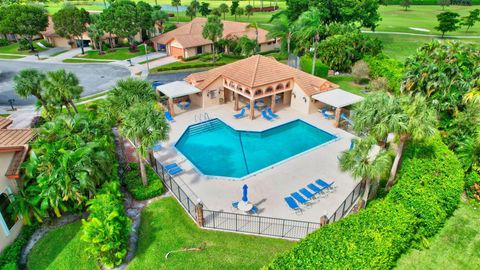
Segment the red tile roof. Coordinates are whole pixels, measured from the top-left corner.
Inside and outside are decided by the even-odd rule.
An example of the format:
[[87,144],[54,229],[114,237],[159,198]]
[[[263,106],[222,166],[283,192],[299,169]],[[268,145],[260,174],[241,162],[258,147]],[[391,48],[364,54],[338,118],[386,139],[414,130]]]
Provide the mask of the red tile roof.
[[23,147],[33,138],[35,134],[33,130],[31,129],[0,129],[0,150],[5,149],[10,149]]
[[10,119],[3,117],[0,116],[0,129],[4,129],[8,127],[13,121]]

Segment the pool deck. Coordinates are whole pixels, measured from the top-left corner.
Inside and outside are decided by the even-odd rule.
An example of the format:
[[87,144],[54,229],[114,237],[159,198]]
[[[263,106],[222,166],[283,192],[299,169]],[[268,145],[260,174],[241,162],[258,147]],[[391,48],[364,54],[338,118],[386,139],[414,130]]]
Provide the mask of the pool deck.
[[[288,107],[282,108],[277,112],[280,118],[272,122],[263,119],[256,110],[256,120],[251,120],[247,117],[240,119],[234,119],[232,104],[226,104],[203,109],[193,109],[175,116],[175,122],[171,124],[171,129],[168,141],[162,143],[163,148],[154,155],[163,165],[175,162],[185,171],[175,178],[189,196],[195,203],[199,198],[203,203],[206,209],[230,212],[240,211],[232,209],[231,202],[240,200],[242,195],[242,187],[245,183],[249,186],[248,193],[249,200],[259,208],[259,215],[264,216],[307,221],[319,223],[322,214],[330,217],[355,187],[358,182],[353,179],[350,174],[343,172],[339,169],[337,157],[343,151],[348,149],[353,135],[343,130],[333,127],[333,120],[327,120],[319,113],[305,114]],[[297,119],[301,119],[306,122],[337,136],[337,140],[325,144],[254,174],[242,180],[236,180],[208,177],[197,172],[193,165],[187,160],[175,149],[174,145],[189,125],[195,124],[195,116],[206,112],[211,119],[218,118],[235,129],[260,131],[280,125]],[[303,213],[299,215],[290,210],[284,201],[285,197],[319,178],[328,182],[335,181],[336,191],[323,198],[319,199],[309,208],[304,208]],[[303,138],[292,138],[293,142]]]

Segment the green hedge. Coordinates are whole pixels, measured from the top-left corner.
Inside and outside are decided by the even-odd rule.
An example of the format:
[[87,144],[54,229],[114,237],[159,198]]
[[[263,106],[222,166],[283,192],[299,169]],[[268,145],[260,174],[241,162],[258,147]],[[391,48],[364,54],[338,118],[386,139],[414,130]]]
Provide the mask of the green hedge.
[[376,79],[380,77],[385,77],[388,81],[389,91],[396,93],[400,93],[400,87],[404,71],[403,63],[395,59],[389,57],[383,54],[380,54],[375,56],[368,56],[363,59],[368,65],[370,70],[370,76],[372,79]]
[[34,224],[29,226],[23,226],[21,231],[19,235],[14,242],[5,248],[0,255],[0,269],[4,270],[9,269],[19,269],[19,264],[21,253],[22,248],[27,244],[30,238],[35,231],[39,227],[39,223]]
[[177,64],[175,65],[171,65],[161,66],[156,69],[157,72],[167,71],[174,70],[178,70],[194,68],[208,67],[212,67],[221,66],[229,63],[227,62],[222,61],[219,61],[215,62],[201,62],[183,63],[177,62],[172,64]]
[[[312,58],[305,55],[300,58],[300,66],[301,70],[307,73],[311,74],[312,70],[313,60]],[[328,70],[330,69],[317,58],[316,61],[315,76],[321,77],[322,78],[326,78],[328,75]]]
[[129,163],[130,171],[126,174],[124,179],[127,189],[132,195],[136,200],[144,200],[152,198],[161,195],[164,191],[164,187],[162,182],[158,175],[154,171],[150,166],[146,165],[146,169],[148,181],[148,185],[144,187],[139,174],[139,167],[137,163]]
[[379,199],[368,208],[348,217],[314,232],[301,241],[293,250],[279,256],[269,265],[264,269],[390,269],[394,267],[398,258],[414,244],[418,244],[421,239],[434,235],[452,213],[459,203],[460,194],[463,189],[463,171],[461,165],[455,156],[437,136],[424,143],[411,143],[405,151],[403,163],[398,178],[398,182],[384,199]]
[[[411,3],[412,6],[417,5],[434,5],[438,6],[438,0],[412,0]],[[402,1],[403,0],[388,0],[388,5],[399,5]],[[470,2],[470,4],[477,5],[479,5],[480,4],[480,0],[469,0],[471,1],[466,0],[468,1],[466,3]],[[461,0],[456,0],[458,1],[453,0],[452,3],[461,3]]]

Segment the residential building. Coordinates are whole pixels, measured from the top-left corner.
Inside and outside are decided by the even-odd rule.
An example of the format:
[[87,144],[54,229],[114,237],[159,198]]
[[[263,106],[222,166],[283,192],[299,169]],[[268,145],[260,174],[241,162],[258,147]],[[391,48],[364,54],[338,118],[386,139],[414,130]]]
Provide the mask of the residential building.
[[[207,20],[206,18],[194,18],[191,22],[184,24],[173,30],[156,37],[152,39],[155,50],[165,50],[167,54],[178,58],[185,58],[194,56],[199,54],[211,52],[213,51],[213,43],[209,40],[204,38],[202,34],[203,26]],[[257,39],[257,33],[258,35],[258,42],[261,52],[277,49],[280,45],[276,39],[270,39],[267,37],[268,31],[259,28],[257,29],[250,27],[248,23],[244,23],[228,21],[222,21],[224,30],[223,33],[222,38],[227,39],[234,39],[246,36],[251,39]]]

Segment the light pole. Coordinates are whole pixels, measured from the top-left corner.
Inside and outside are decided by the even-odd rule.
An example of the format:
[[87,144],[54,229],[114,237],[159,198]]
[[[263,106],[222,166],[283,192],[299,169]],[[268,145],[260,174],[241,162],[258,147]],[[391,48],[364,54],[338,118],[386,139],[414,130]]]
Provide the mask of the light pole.
[[145,51],[146,60],[147,68],[147,74],[149,74],[149,62],[147,49],[147,45],[144,41]]

